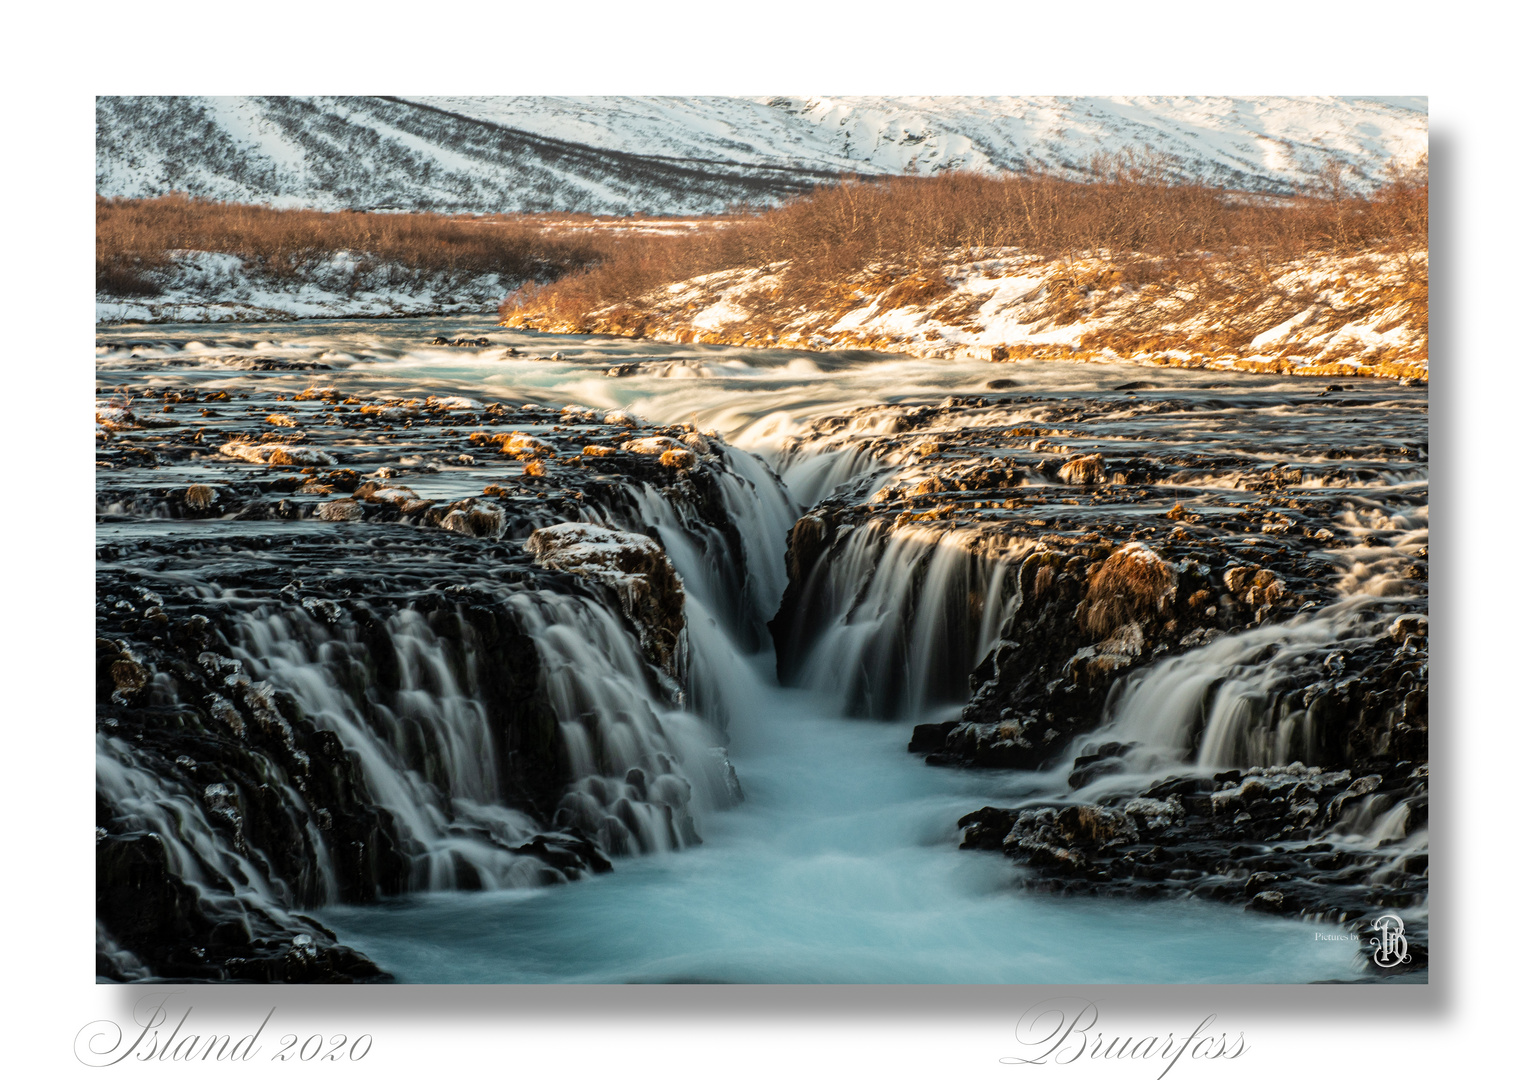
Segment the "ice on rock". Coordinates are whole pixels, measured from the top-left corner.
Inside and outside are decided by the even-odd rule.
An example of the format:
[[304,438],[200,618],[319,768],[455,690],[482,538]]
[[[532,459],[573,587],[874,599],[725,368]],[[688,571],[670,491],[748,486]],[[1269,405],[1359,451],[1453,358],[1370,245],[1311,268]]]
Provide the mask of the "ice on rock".
[[275,465],[333,465],[338,462],[334,456],[325,452],[309,448],[276,443],[257,444],[239,441],[231,441],[220,446],[220,453],[256,464]]
[[541,565],[574,573],[607,584],[618,596],[622,608],[639,630],[642,647],[656,663],[675,674],[682,661],[680,640],[685,627],[683,585],[661,545],[650,537],[577,522],[566,522],[536,530],[525,543],[525,548]]
[[666,436],[650,436],[627,441],[620,445],[620,449],[626,452],[649,455],[661,455],[669,451],[676,450],[680,451],[688,449],[683,443]]

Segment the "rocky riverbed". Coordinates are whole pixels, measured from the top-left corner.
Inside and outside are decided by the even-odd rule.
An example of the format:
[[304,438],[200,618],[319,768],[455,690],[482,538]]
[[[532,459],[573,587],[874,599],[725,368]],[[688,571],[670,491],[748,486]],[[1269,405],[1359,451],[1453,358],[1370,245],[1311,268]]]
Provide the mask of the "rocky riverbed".
[[1116,366],[943,363],[537,338],[439,319],[416,327],[354,325],[271,342],[170,329],[148,342],[111,330],[98,348],[97,836],[99,973],[106,978],[368,981],[397,973],[331,926],[325,910],[385,910],[400,897],[577,888],[634,858],[689,851],[740,811],[749,773],[727,747],[757,723],[761,689],[744,658],[774,649],[777,674],[830,716],[884,720],[959,793],[935,813],[942,844],[1008,856],[1011,893],[1191,904],[1361,928],[1380,911],[1407,919],[1411,974],[1427,957],[1427,436],[1425,387],[1163,372],[1146,382]]
[[1427,446],[1424,397],[1401,388],[1330,384],[1291,394],[1227,386],[1181,397],[1139,382],[1075,398],[1017,393],[948,398],[934,405],[879,406],[817,421],[785,449],[785,457],[829,454],[854,463],[864,477],[815,505],[790,532],[788,590],[773,626],[783,680],[820,679],[832,669],[854,684],[847,703],[871,716],[924,708],[928,685],[915,669],[929,654],[945,663],[931,695],[957,701],[964,670],[969,697],[957,717],[917,726],[908,747],[932,765],[1052,771],[1068,774],[1061,797],[975,811],[962,820],[966,847],[1001,850],[1031,870],[1022,881],[1038,890],[1134,897],[1188,895],[1339,923],[1361,923],[1386,908],[1410,909],[1427,901]]
[[[444,398],[370,400],[328,392],[221,391],[168,386],[119,390],[99,406],[98,718],[101,788],[97,811],[102,975],[321,981],[380,978],[380,971],[297,910],[426,888],[469,889],[562,882],[609,869],[609,856],[699,843],[687,804],[725,805],[741,796],[718,730],[679,708],[704,682],[689,644],[684,587],[652,531],[658,519],[712,559],[738,625],[748,622],[748,555],[729,501],[765,499],[728,462],[726,445],[685,428],[653,428],[621,413]],[[762,465],[746,462],[756,480],[777,485]]]

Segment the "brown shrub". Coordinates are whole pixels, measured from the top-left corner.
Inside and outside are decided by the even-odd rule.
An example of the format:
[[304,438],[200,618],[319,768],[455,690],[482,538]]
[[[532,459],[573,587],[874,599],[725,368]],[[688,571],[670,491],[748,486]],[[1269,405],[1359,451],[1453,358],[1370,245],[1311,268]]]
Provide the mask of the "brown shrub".
[[1175,574],[1171,566],[1144,544],[1133,542],[1125,545],[1110,555],[1091,578],[1080,618],[1081,628],[1096,638],[1105,638],[1130,622],[1147,623],[1158,618],[1167,608],[1175,592]]
[[142,260],[126,259],[119,261],[103,259],[98,251],[97,259],[96,284],[97,292],[126,297],[153,296],[161,294],[159,286],[143,272]]
[[611,253],[617,237],[578,229],[552,228],[531,217],[468,218],[425,213],[390,214],[277,209],[172,195],[142,200],[96,198],[96,290],[116,295],[150,295],[160,291],[148,274],[169,265],[177,249],[235,254],[263,272],[282,278],[301,277],[315,262],[326,261],[339,251],[355,253],[362,273],[386,263],[414,270],[471,274],[498,273],[507,276],[547,280],[590,265]]
[[885,292],[880,301],[880,310],[886,311],[903,306],[920,306],[953,292],[953,287],[947,280],[941,266],[913,272],[893,285]]
[[1125,156],[1095,161],[1093,182],[1070,181],[1039,173],[993,175],[951,171],[932,177],[848,178],[764,213],[739,218],[731,227],[681,236],[627,235],[594,265],[547,286],[527,287],[506,300],[501,315],[521,325],[542,318],[578,323],[595,311],[617,304],[638,306],[640,296],[663,285],[722,270],[787,264],[777,289],[751,297],[785,310],[817,305],[845,282],[882,282],[891,274],[910,293],[925,289],[933,299],[938,286],[924,266],[953,250],[975,259],[1002,248],[1051,257],[1106,254],[1110,263],[1105,280],[1075,280],[1062,294],[1069,304],[1054,315],[1078,309],[1093,290],[1114,285],[1172,284],[1183,278],[1212,280],[1215,263],[1259,266],[1315,253],[1416,250],[1427,247],[1427,164],[1389,172],[1385,184],[1368,196],[1353,192],[1332,167],[1296,197],[1263,197],[1225,191],[1200,183],[1172,183],[1160,164]]

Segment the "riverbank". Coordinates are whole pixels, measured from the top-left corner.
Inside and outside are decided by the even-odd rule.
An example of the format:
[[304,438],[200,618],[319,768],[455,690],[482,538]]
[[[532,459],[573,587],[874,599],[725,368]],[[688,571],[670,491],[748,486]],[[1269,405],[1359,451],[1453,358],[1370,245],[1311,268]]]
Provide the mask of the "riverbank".
[[878,268],[844,277],[816,291],[813,303],[790,305],[785,294],[789,263],[703,274],[576,317],[559,317],[528,300],[520,310],[505,309],[504,326],[558,333],[597,333],[669,342],[825,351],[861,349],[941,359],[963,356],[992,360],[1132,361],[1155,366],[1314,376],[1428,379],[1427,253],[1422,251],[1348,256],[1313,256],[1270,263],[1207,259],[1050,258],[1005,249],[975,252],[972,259],[954,252],[913,269]]
[[253,321],[414,316],[488,312],[508,293],[530,282],[547,282],[607,257],[622,235],[702,228],[706,223],[690,219],[599,219],[586,214],[457,216],[428,213],[329,212],[221,202],[172,195],[148,199],[96,199],[96,324]]
[[951,175],[842,183],[705,236],[631,239],[589,268],[511,294],[500,308],[505,326],[565,333],[602,333],[674,342],[820,350],[869,349],[937,358],[1128,360],[1164,366],[1342,377],[1364,375],[1426,379],[1428,364],[1427,172],[1424,161],[1390,173],[1385,184],[1365,194],[1351,192],[1337,168],[1301,196],[1275,199],[1166,179],[1157,163],[1120,158],[1095,162],[1092,181],[1081,183],[1041,174]]
[[385,318],[490,313],[503,295],[522,284],[523,277],[416,269],[399,263],[368,264],[356,253],[341,250],[309,264],[298,277],[265,272],[238,254],[212,251],[175,251],[152,273],[153,295],[96,294],[96,326],[181,323],[288,322],[304,319]]

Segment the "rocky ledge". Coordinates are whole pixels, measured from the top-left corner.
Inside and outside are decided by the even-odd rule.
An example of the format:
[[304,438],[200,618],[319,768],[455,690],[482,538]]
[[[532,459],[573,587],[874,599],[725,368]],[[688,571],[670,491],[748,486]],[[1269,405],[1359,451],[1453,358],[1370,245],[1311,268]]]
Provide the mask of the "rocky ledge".
[[[1427,825],[1428,766],[1399,761],[1387,764],[1385,772],[1354,776],[1350,769],[1331,771],[1299,764],[1234,770],[1210,776],[1169,777],[1137,792],[1118,791],[1094,803],[1058,802],[1015,809],[986,807],[960,818],[964,848],[1002,851],[1028,868],[1022,884],[1040,892],[1149,899],[1192,897],[1243,905],[1251,910],[1358,928],[1388,910],[1427,906],[1429,852],[1403,846],[1400,841]],[[1407,974],[1427,965],[1427,920],[1409,920],[1407,937],[1412,961],[1395,974]],[[1357,831],[1384,817],[1386,834],[1373,841]]]

